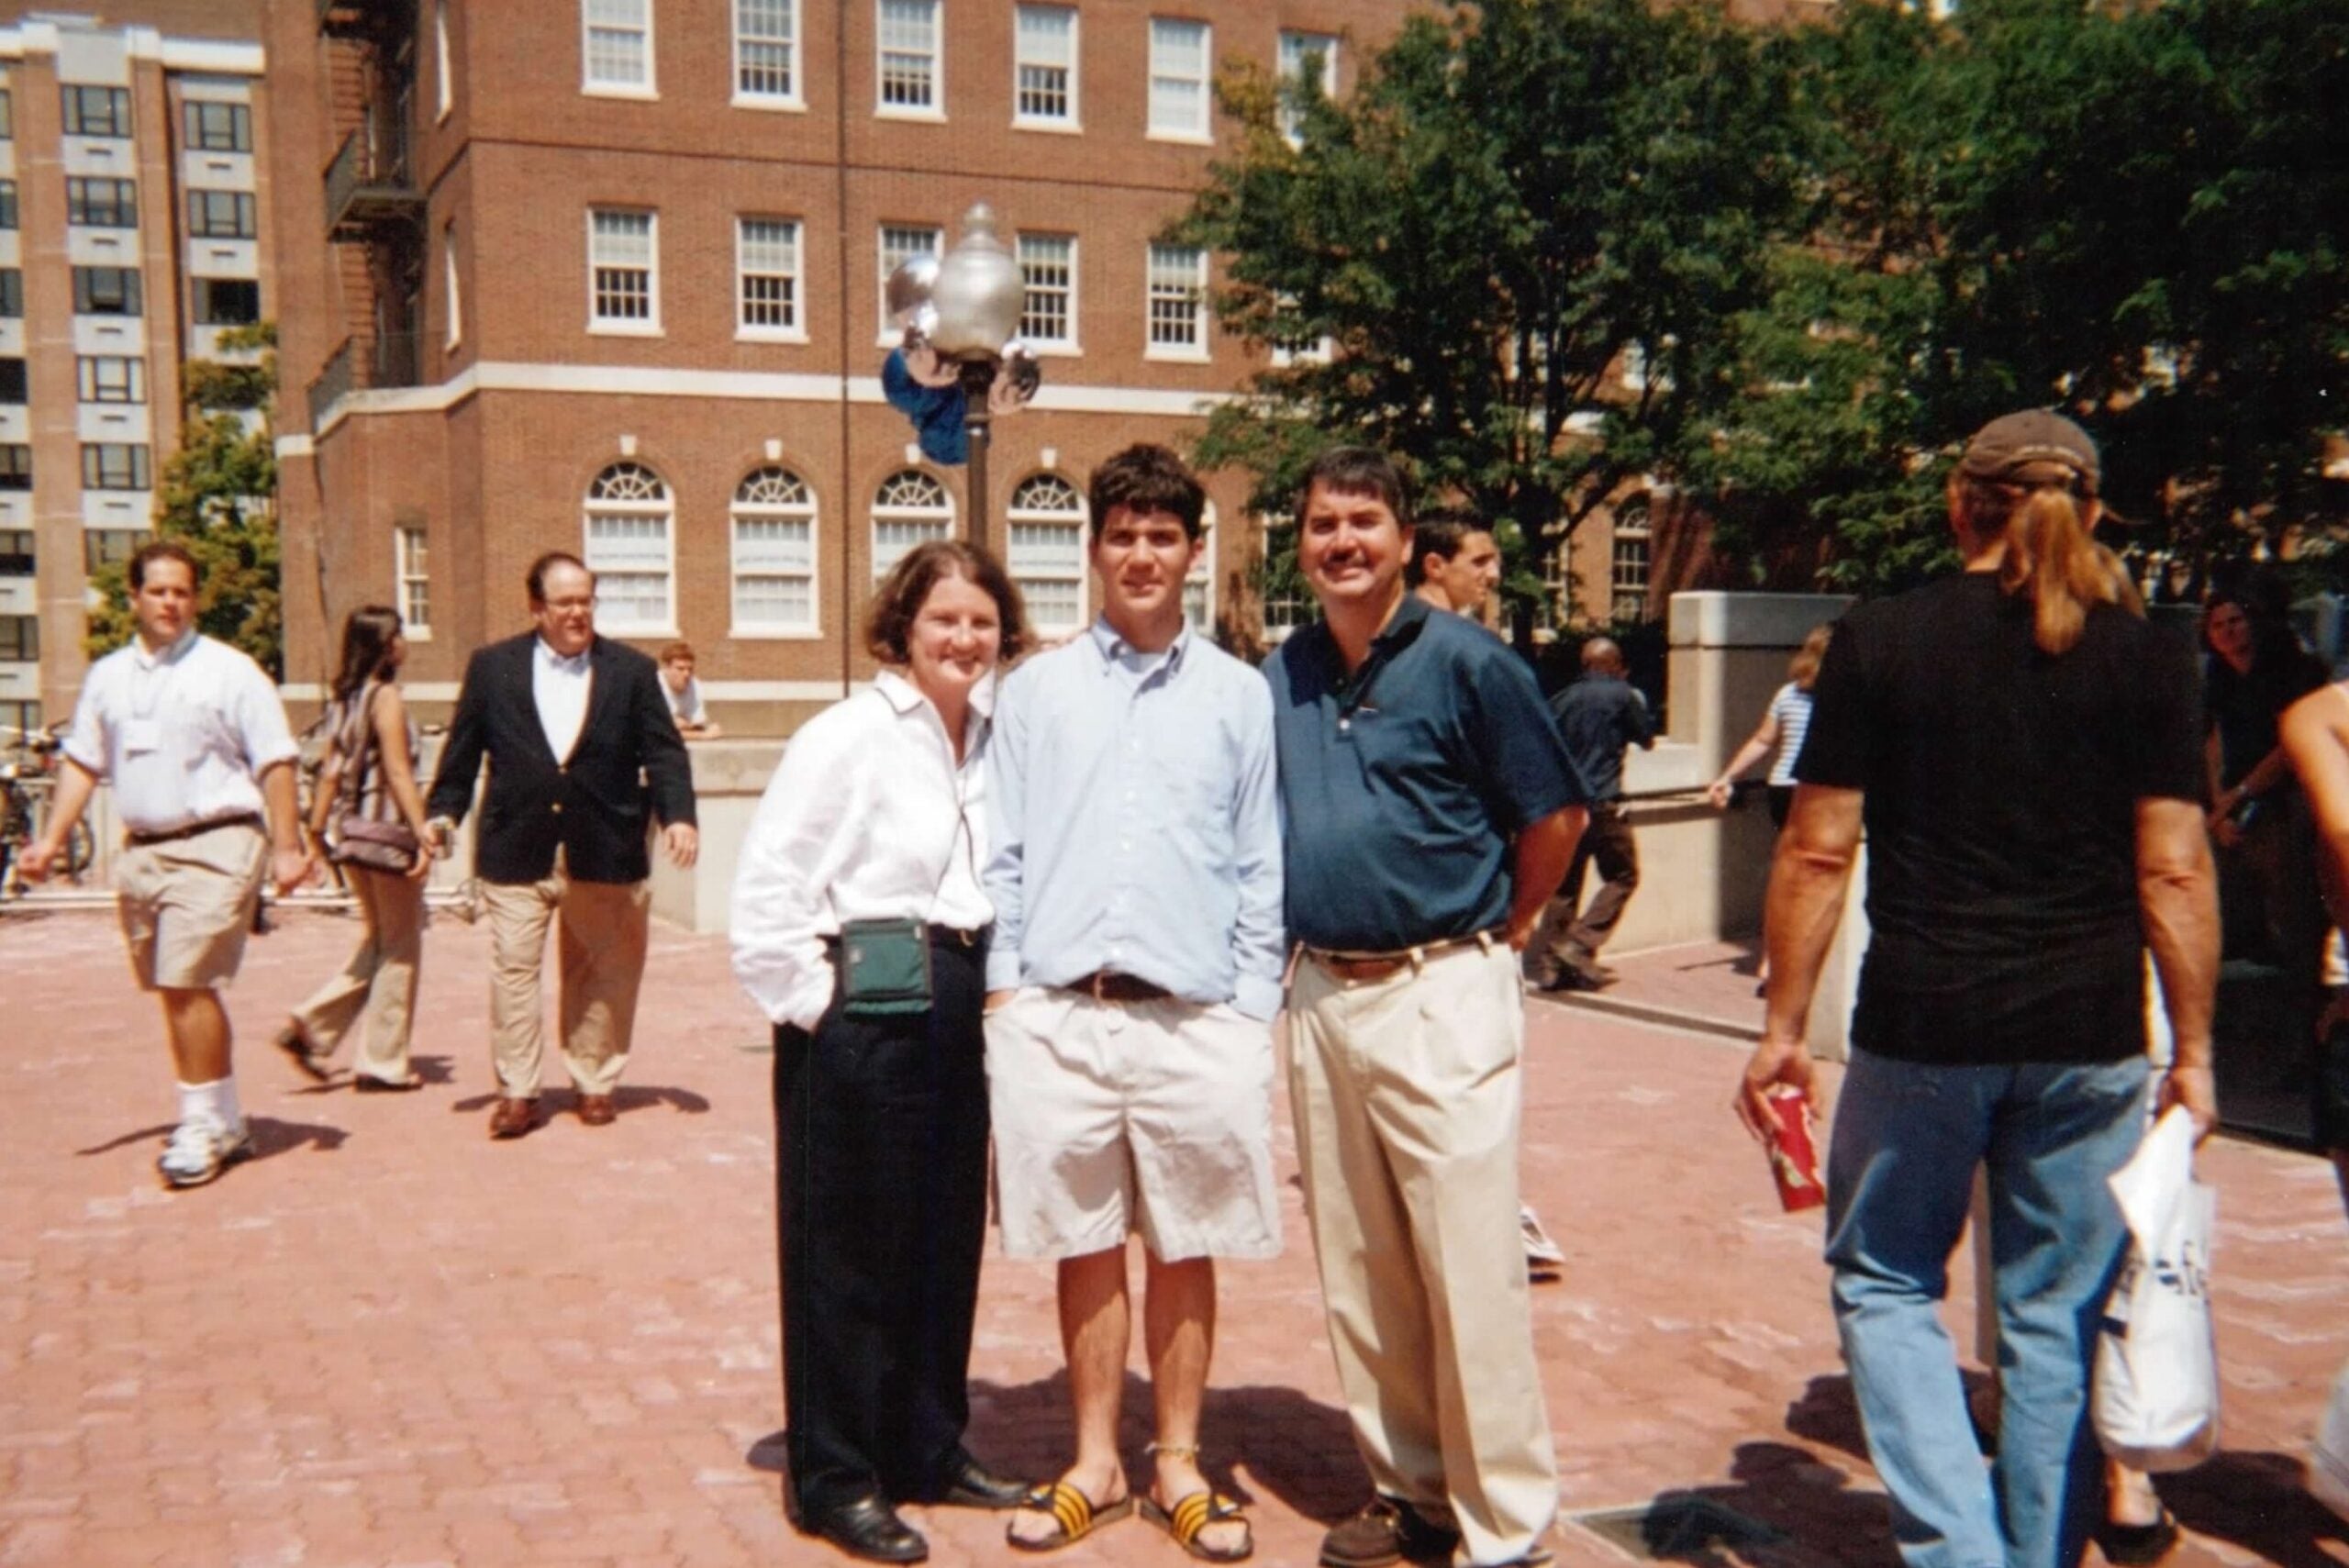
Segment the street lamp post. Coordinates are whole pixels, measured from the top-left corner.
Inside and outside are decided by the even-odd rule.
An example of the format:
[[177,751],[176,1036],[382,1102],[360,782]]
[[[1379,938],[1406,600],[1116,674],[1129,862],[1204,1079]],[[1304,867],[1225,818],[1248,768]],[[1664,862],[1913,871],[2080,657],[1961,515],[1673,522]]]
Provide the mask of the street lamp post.
[[928,291],[927,310],[918,312],[927,343],[942,362],[953,364],[963,396],[968,445],[970,537],[983,546],[986,540],[988,490],[987,462],[993,412],[991,403],[1006,348],[1017,335],[1024,304],[1024,281],[1015,256],[996,236],[995,214],[982,202],[964,214],[962,239],[935,262],[935,273]]

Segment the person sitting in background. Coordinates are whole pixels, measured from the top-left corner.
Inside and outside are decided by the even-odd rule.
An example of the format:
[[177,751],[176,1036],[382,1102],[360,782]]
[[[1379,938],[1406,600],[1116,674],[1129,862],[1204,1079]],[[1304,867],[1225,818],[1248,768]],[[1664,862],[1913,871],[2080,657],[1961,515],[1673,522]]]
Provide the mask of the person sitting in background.
[[679,640],[666,645],[658,656],[663,694],[681,736],[695,740],[715,740],[723,735],[722,728],[709,717],[696,674],[696,657],[690,644]]

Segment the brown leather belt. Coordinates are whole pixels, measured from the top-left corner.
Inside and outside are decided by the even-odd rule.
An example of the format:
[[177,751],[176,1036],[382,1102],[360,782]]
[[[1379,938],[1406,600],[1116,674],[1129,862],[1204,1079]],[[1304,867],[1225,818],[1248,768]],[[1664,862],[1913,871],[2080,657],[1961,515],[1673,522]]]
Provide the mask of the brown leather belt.
[[1366,952],[1316,949],[1307,945],[1303,950],[1307,956],[1333,977],[1352,983],[1375,982],[1388,979],[1408,968],[1419,967],[1430,958],[1472,945],[1489,952],[1499,940],[1495,931],[1485,931],[1467,936],[1442,940],[1392,951]]
[[191,839],[217,829],[233,827],[250,827],[260,830],[265,827],[263,817],[258,813],[247,812],[211,819],[172,829],[150,832],[132,830],[126,834],[127,841],[134,847],[144,847]]
[[1132,975],[1104,970],[1076,979],[1062,988],[1085,994],[1098,1001],[1120,1005],[1141,1004],[1169,999],[1174,994],[1160,986]]

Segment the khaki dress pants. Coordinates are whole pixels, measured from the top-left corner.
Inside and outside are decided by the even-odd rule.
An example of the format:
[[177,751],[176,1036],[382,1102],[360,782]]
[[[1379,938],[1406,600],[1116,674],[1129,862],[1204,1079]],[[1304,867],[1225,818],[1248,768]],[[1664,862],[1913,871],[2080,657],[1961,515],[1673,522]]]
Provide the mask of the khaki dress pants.
[[331,1055],[355,1024],[363,1028],[352,1067],[357,1075],[401,1084],[410,1077],[410,1032],[420,963],[424,908],[422,883],[401,874],[346,862],[340,868],[364,921],[365,935],[343,971],[317,990],[292,1014],[314,1049]]
[[503,1098],[532,1099],[540,1093],[544,1049],[541,973],[549,929],[559,915],[560,1028],[565,1065],[580,1095],[611,1095],[626,1065],[649,938],[650,883],[611,884],[574,881],[559,861],[551,876],[532,884],[483,884],[493,941],[492,1035],[495,1072]]
[[1358,1444],[1376,1490],[1459,1526],[1466,1562],[1506,1563],[1532,1552],[1557,1513],[1556,1467],[1534,1350],[1519,1210],[1520,1058],[1524,1026],[1516,953],[1499,945],[1450,949],[1381,982],[1336,980],[1308,957],[1299,960],[1290,997],[1291,1089],[1308,1211],[1341,1383]]

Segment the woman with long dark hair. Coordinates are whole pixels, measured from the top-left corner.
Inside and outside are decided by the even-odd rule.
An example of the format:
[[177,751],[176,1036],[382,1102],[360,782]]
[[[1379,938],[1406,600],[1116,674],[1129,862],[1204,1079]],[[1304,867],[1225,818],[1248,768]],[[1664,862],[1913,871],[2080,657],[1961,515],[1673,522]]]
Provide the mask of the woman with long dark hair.
[[415,772],[419,742],[396,681],[407,650],[400,616],[388,606],[366,606],[351,613],[344,626],[341,660],[326,720],[332,740],[313,798],[309,826],[314,839],[324,840],[331,821],[337,837],[331,850],[364,920],[364,936],[345,968],[296,1008],[274,1042],[303,1072],[323,1081],[328,1062],[352,1027],[363,1024],[363,1039],[353,1059],[353,1088],[362,1091],[404,1091],[421,1086],[409,1062],[410,1028],[420,962],[424,880],[432,863],[431,838]]
[[888,573],[868,615],[867,648],[883,667],[872,685],[815,716],[794,735],[744,840],[732,896],[733,969],[773,1024],[790,1516],[798,1528],[869,1562],[918,1562],[928,1546],[895,1510],[907,1502],[1007,1509],[1021,1505],[1027,1488],[988,1472],[963,1447],[967,1373],[986,1209],[989,1122],[981,1019],[986,943],[995,911],[978,879],[987,855],[984,771],[997,665],[1027,640],[1019,596],[1003,570],[985,550],[956,540],[918,545]]

